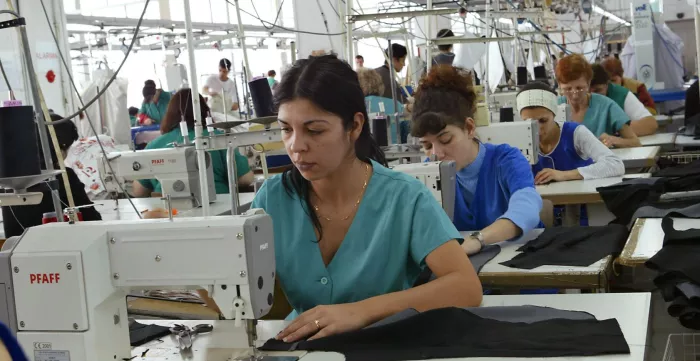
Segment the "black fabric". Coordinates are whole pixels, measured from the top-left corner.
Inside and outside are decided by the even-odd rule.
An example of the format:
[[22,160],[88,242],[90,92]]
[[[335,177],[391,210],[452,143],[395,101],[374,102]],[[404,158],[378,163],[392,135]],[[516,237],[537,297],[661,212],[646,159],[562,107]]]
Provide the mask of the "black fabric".
[[[700,173],[674,178],[652,178],[632,179],[610,186],[597,188],[597,189],[607,208],[616,218],[611,223],[627,225],[631,222],[634,214],[640,207],[649,206],[664,207],[664,204],[669,202],[660,200],[660,196],[665,193],[690,191],[700,189]],[[681,202],[673,205],[667,205],[666,207],[686,206],[687,202],[684,204],[682,200]]]
[[[480,272],[484,265],[490,261],[498,255],[501,251],[500,246],[496,245],[489,245],[476,254],[469,256],[469,259],[477,274]],[[429,267],[426,266],[419,276],[414,284],[414,287],[419,286],[437,278],[432,272]]]
[[685,201],[665,202],[641,207],[634,213],[628,226],[628,228],[632,227],[637,219],[642,218],[662,218],[672,213],[682,217],[700,218],[700,203],[694,200]]
[[169,328],[167,327],[151,324],[152,325],[147,325],[136,322],[129,325],[130,345],[134,347],[140,346],[151,341],[167,336],[171,333]]
[[668,312],[672,317],[676,317],[683,326],[691,329],[700,330],[700,229],[689,229],[685,231],[675,230],[673,218],[681,215],[673,212],[662,219],[662,229],[664,233],[664,240],[662,249],[644,264],[648,267],[659,272],[653,283],[658,287],[664,300],[668,303]]
[[290,344],[270,339],[261,349],[269,351],[282,351],[301,350],[339,352],[344,354],[347,361],[389,361],[468,357],[536,357],[589,356],[615,354],[629,354],[629,349],[618,323],[615,319],[601,321],[595,320],[575,320],[555,319],[531,323],[518,323],[493,320],[480,317],[467,310],[454,308],[446,308],[426,312],[394,323],[314,340]]
[[[24,229],[42,224],[43,213],[55,212],[50,187],[45,183],[43,183],[28,189],[29,192],[39,192],[43,193],[43,198],[40,204],[34,205],[10,207],[6,206],[2,206],[3,225],[6,239],[13,236],[19,236],[23,234]],[[66,167],[66,171],[71,189],[73,194],[73,198],[76,206],[80,206],[93,204],[90,200],[85,192],[85,187],[76,174],[71,168]],[[102,219],[100,213],[93,207],[79,208],[84,221],[93,221]],[[59,176],[59,195],[63,205],[68,204],[67,197],[63,181]]]
[[682,164],[664,168],[652,174],[653,177],[681,177],[691,175],[695,175],[700,174],[700,159],[687,164]]
[[609,255],[616,255],[620,253],[625,243],[629,233],[624,226],[614,224],[605,226],[591,227],[558,227],[545,229],[540,236],[524,245],[517,250],[521,252],[512,259],[501,264],[512,268],[531,269],[544,265],[575,266],[587,267]]

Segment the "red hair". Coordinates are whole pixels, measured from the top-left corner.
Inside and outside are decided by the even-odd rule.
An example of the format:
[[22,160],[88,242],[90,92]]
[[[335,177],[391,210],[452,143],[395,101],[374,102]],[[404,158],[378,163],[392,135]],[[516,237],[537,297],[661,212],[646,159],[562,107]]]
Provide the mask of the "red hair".
[[613,56],[610,56],[603,60],[601,64],[606,71],[612,76],[616,76],[623,77],[624,71],[621,61]]
[[570,54],[559,60],[556,67],[555,74],[558,82],[563,83],[569,83],[583,77],[589,82],[593,76],[593,71],[592,67],[582,54]]

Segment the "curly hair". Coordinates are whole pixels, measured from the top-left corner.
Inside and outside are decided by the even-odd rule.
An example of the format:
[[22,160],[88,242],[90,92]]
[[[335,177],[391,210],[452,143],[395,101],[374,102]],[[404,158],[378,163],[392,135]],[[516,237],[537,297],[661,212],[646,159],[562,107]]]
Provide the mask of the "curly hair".
[[448,65],[439,65],[431,68],[429,73],[423,77],[416,91],[411,130],[412,135],[416,137],[422,137],[428,134],[437,134],[448,125],[455,125],[465,130],[467,124],[466,119],[474,116],[476,109],[476,102],[477,96],[474,90],[471,74],[466,70]]
[[624,73],[623,65],[622,65],[621,61],[613,56],[609,56],[602,61],[601,64],[606,71],[612,76],[616,76],[623,77]]
[[357,71],[358,75],[359,82],[362,90],[365,96],[381,96],[384,92],[385,88],[381,77],[375,70],[367,68],[362,68]]
[[583,55],[579,54],[572,54],[564,57],[559,60],[556,67],[555,73],[558,83],[568,83],[577,80],[583,76],[589,82],[593,77],[593,68]]

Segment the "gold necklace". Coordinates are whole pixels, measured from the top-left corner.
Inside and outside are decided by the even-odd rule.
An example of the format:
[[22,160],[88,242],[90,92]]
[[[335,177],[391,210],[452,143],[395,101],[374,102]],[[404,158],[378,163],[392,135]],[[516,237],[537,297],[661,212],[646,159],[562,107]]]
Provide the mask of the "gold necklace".
[[[369,177],[369,165],[365,163],[366,169],[363,186],[362,185],[362,190],[358,198],[353,207],[352,211],[346,216],[340,219],[344,221],[348,219],[352,216],[359,205],[363,196],[368,183]],[[321,215],[326,221],[332,222],[334,219]],[[319,216],[320,214],[318,205],[314,205],[314,209]]]

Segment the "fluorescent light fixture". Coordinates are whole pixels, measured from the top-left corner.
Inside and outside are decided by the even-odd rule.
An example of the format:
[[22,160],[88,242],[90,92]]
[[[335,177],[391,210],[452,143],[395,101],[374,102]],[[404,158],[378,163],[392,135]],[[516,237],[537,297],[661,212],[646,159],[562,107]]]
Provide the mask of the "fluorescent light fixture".
[[631,26],[631,24],[630,23],[607,11],[601,8],[594,4],[592,8],[594,12],[595,12],[610,19],[622,24],[626,26]]

